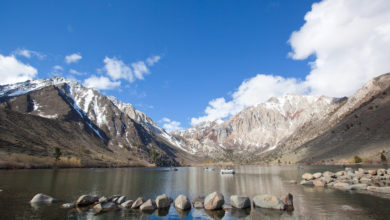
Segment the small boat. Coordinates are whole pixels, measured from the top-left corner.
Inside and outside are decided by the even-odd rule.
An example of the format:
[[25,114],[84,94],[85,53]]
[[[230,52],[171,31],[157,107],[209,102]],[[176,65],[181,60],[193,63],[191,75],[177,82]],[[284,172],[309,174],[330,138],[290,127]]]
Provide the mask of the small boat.
[[223,174],[235,174],[235,171],[232,169],[221,169],[220,173]]

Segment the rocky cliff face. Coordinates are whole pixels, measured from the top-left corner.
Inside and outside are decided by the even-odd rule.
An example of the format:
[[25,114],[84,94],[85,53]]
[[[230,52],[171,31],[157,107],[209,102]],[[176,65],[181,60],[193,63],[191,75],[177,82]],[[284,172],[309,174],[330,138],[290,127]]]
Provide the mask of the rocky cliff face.
[[[0,109],[10,114],[19,113],[25,115],[22,117],[36,116],[61,123],[70,123],[78,129],[89,134],[87,144],[95,146],[97,142],[100,147],[103,146],[108,150],[120,154],[142,156],[142,158],[150,161],[149,156],[151,149],[161,153],[163,160],[173,164],[177,163],[176,159],[179,154],[185,154],[179,144],[175,143],[174,139],[155,123],[145,114],[137,110],[130,104],[124,104],[111,97],[109,98],[92,89],[84,87],[76,82],[68,81],[60,77],[55,78],[32,81],[10,85],[0,86]],[[38,130],[41,128],[32,127],[25,129]],[[69,139],[67,145],[72,145],[72,139]],[[21,141],[24,137],[19,137],[17,141]],[[9,143],[9,138],[2,136]],[[2,129],[7,130],[5,123]],[[56,144],[61,147],[61,142]],[[41,136],[45,137],[45,133]],[[47,135],[47,139],[51,138]]]
[[323,161],[328,162],[344,160],[345,161],[356,155],[363,156],[371,160],[371,158],[378,159],[380,152],[388,152],[390,149],[390,133],[388,132],[390,128],[390,95],[390,74],[385,74],[371,80],[339,106],[335,111],[330,113],[329,116],[309,125],[301,127],[283,142],[279,145],[277,150],[262,157],[272,161],[278,158],[285,161],[298,162],[314,162]]

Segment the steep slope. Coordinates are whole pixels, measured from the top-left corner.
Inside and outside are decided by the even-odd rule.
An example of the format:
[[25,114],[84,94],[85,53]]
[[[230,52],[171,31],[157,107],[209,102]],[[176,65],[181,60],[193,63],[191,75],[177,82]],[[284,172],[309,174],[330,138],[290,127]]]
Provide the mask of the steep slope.
[[[71,82],[59,77],[50,79],[29,81],[12,85],[0,86],[0,108],[6,116],[4,119],[13,119],[1,121],[2,132],[1,139],[4,147],[10,150],[18,151],[22,149],[27,152],[26,148],[37,149],[41,146],[46,146],[46,152],[40,152],[46,155],[52,154],[53,147],[69,148],[69,153],[75,150],[72,146],[76,144],[78,139],[85,140],[84,146],[90,151],[94,148],[105,149],[105,151],[114,153],[114,159],[126,164],[130,160],[135,160],[140,157],[149,162],[155,162],[159,165],[178,165],[178,157],[187,154],[174,144],[174,140],[153,122],[149,117],[133,108],[133,115],[126,111],[131,106],[126,104],[126,108],[121,108],[117,101],[115,102],[95,90],[86,88],[75,82]],[[51,122],[47,122],[49,130],[62,130],[57,133],[60,138],[53,139],[53,135],[47,132],[42,134],[39,127],[33,126],[41,121],[37,117],[44,118]],[[18,120],[32,121],[30,125],[16,127],[11,124],[17,124],[23,122]],[[20,135],[26,130],[34,135],[28,139],[26,135]],[[69,132],[74,138],[67,139]],[[40,136],[41,142],[34,141]],[[11,127],[15,128],[10,132]],[[61,129],[66,126],[68,129]]]
[[320,120],[339,107],[345,100],[321,96],[314,96],[284,95],[286,96],[270,98],[267,102],[245,109],[230,119],[222,123],[212,122],[204,123],[193,127],[187,130],[175,133],[177,138],[181,137],[181,140],[188,149],[199,154],[214,154],[214,156],[219,156],[227,150],[232,150],[237,153],[272,151],[283,140],[292,134],[303,125]]
[[324,119],[317,122],[300,128],[282,143],[275,152],[262,156],[267,160],[275,160],[278,158],[283,162],[322,162],[345,161],[349,160],[357,154],[370,160],[377,160],[381,152],[385,151],[385,153],[390,151],[390,99],[389,95],[390,83],[390,74],[385,74],[371,80],[353,95],[334,112]]

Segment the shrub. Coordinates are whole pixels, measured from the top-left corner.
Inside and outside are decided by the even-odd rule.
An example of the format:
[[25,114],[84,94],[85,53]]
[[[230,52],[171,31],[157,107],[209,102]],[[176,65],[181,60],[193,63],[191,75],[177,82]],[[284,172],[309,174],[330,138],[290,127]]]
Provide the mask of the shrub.
[[383,162],[387,161],[387,159],[385,155],[384,156],[385,151],[382,151],[381,155],[380,156],[381,161]]
[[362,161],[362,159],[358,156],[356,155],[354,158],[354,162],[357,163],[361,163]]

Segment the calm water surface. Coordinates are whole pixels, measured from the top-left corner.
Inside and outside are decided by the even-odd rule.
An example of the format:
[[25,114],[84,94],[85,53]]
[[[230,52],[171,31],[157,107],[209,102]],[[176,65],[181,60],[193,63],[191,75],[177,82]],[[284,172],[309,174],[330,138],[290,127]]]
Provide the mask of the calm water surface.
[[[156,219],[160,218],[169,219],[275,219],[390,219],[390,195],[380,195],[364,192],[346,192],[333,189],[310,187],[287,183],[291,180],[299,180],[303,172],[332,171],[342,170],[342,167],[332,166],[308,166],[301,168],[291,166],[285,167],[235,166],[236,175],[221,175],[217,172],[204,171],[203,168],[191,167],[168,172],[161,168],[86,169],[36,170],[0,170],[0,177],[0,206],[0,219]],[[173,198],[181,194],[185,194],[191,199],[200,196],[204,196],[214,191],[219,191],[225,196],[225,200],[228,204],[230,196],[234,194],[246,195],[252,198],[258,194],[267,193],[282,196],[290,192],[294,197],[295,211],[289,212],[256,208],[240,211],[207,212],[193,209],[188,213],[177,212],[173,206],[166,212],[156,212],[147,214],[131,210],[122,210],[96,215],[91,211],[67,210],[59,208],[62,203],[75,201],[79,195],[85,194],[110,196],[115,194],[126,195],[128,199],[135,199],[139,196],[154,199],[158,195],[164,193]],[[32,206],[28,203],[35,194],[41,192],[52,196],[61,201],[48,206]]]

